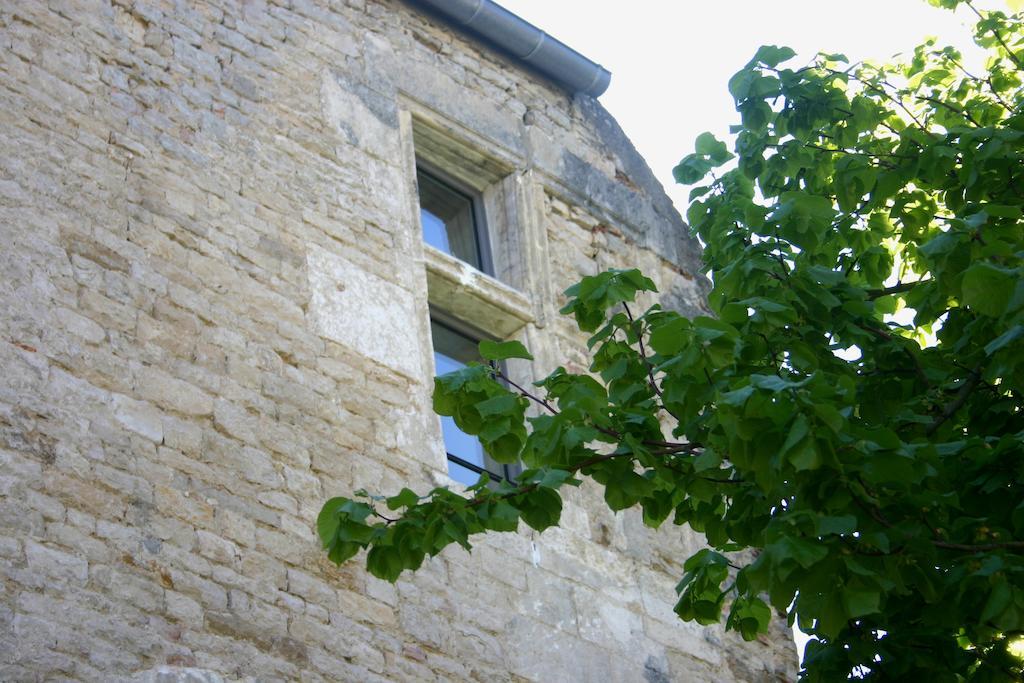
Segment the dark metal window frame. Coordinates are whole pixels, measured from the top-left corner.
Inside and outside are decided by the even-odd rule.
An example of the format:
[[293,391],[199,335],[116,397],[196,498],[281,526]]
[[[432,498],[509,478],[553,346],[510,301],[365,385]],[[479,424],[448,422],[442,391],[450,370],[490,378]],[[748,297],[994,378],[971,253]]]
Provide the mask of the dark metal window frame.
[[481,192],[452,176],[436,166],[417,157],[416,162],[416,170],[453,192],[464,197],[470,202],[472,213],[474,234],[480,271],[493,277],[495,273],[483,200]]
[[[494,340],[493,336],[482,332],[473,326],[451,316],[433,306],[429,306],[430,321],[456,334],[475,341],[486,339]],[[495,484],[499,483],[504,480],[514,482],[516,477],[522,470],[522,466],[518,463],[511,464],[493,463],[502,469],[501,475],[492,471],[463,459],[447,451],[446,446],[446,455],[448,460],[479,474],[487,474]],[[501,372],[505,373],[505,365],[499,362],[498,367]],[[432,350],[435,354],[437,350],[433,346],[432,339]]]

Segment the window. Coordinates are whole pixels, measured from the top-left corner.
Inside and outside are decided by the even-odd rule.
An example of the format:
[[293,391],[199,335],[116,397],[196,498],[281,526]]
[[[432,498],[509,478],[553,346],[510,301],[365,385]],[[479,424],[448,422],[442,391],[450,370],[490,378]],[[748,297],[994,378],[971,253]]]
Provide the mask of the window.
[[[477,438],[462,431],[456,426],[452,417],[441,416],[443,439],[447,453],[449,475],[458,482],[468,486],[476,483],[485,471],[494,481],[512,478],[515,473],[512,467],[498,463],[488,456]],[[441,375],[463,368],[470,362],[479,360],[476,340],[433,318],[431,318],[431,328],[436,374]]]
[[[534,262],[527,258],[526,224],[542,233],[542,228],[526,201],[533,198],[532,187],[521,168],[521,160],[486,139],[411,100],[404,103],[409,109],[399,117],[410,176],[415,177],[418,202],[410,216],[421,240],[435,375],[446,374],[479,360],[477,347],[480,339],[505,339],[522,337],[524,328],[535,321],[535,305],[526,294]],[[518,476],[520,465],[502,465],[488,456],[477,438],[461,431],[450,417],[439,418],[448,474],[453,481],[466,485],[476,484],[484,473],[495,483]],[[517,381],[531,381],[525,377],[517,377]]]
[[424,241],[437,249],[469,264],[481,271],[490,273],[489,253],[484,226],[484,218],[479,198],[450,180],[442,180],[439,173],[429,171],[417,166],[417,184],[419,193],[421,221]]

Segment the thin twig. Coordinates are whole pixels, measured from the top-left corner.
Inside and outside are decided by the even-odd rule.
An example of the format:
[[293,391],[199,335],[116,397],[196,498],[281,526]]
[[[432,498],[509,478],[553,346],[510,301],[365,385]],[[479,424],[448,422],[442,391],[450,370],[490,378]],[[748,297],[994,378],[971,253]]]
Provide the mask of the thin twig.
[[919,284],[931,282],[930,279],[898,283],[892,287],[876,289],[870,289],[866,292],[869,299],[876,299],[883,296],[901,293],[909,291]]
[[[924,370],[916,354],[905,344],[899,342],[898,346],[912,362],[919,378],[924,385],[930,388],[932,384]],[[881,339],[890,342],[896,341],[896,338],[890,333],[876,328],[860,325],[856,325],[857,328],[870,333]]]
[[[915,159],[912,156],[893,153],[881,152],[864,152],[837,147],[828,147],[811,143],[801,143],[800,147],[813,149],[825,152],[866,157],[874,159],[878,166],[888,169],[894,169],[898,166],[882,162],[878,157],[886,157],[906,160]],[[783,150],[785,149],[788,143],[781,144],[767,144],[766,147]]]
[[976,545],[963,544],[946,542],[933,540],[932,544],[940,548],[970,552],[984,552],[993,550],[1008,549],[1024,549],[1024,542],[1016,541]]
[[993,95],[998,102],[1009,112],[1014,111],[1012,107],[1006,102],[1002,99],[992,81],[991,75],[985,79]]
[[593,456],[573,466],[569,471],[572,473],[578,472],[584,468],[618,457],[625,455],[634,455],[630,452],[619,452],[621,453],[600,454]]
[[921,101],[926,101],[943,107],[961,116],[972,123],[977,127],[981,127],[981,124],[965,109],[958,108],[951,104],[933,97],[915,95],[915,98]]
[[1013,108],[1005,101],[1004,101],[995,87],[990,76],[983,79],[976,76],[970,72],[957,60],[951,57],[946,56],[945,58],[959,68],[962,73],[972,80],[979,83],[986,83],[989,87],[994,98],[1008,111],[1012,112]]
[[549,402],[534,395],[513,381],[509,378],[497,368],[492,366],[495,376],[509,384],[515,389],[524,397],[537,403],[554,415],[559,413]]
[[[943,541],[936,538],[929,540],[931,544],[939,548],[969,552],[981,552],[1004,549],[1024,549],[1024,541],[1011,541],[996,543],[972,545]],[[854,494],[853,499],[856,504],[864,510],[877,522],[887,529],[894,529],[895,525],[889,521],[878,507],[861,500],[858,496]],[[937,531],[931,524],[926,521],[933,534],[938,535]],[[911,538],[911,534],[901,531],[906,538]],[[859,481],[867,492],[867,487],[858,476]],[[851,488],[851,492],[856,493]]]
[[637,336],[640,354],[646,368],[650,385],[659,398],[663,397],[661,389],[657,385],[654,376],[654,370],[647,356],[643,339],[643,329],[636,329],[636,322],[627,304],[623,302],[623,306],[632,327]]
[[[874,91],[879,93],[900,107],[907,115],[922,131],[926,131],[926,128],[913,112],[907,107],[901,99],[891,94],[884,88],[867,81],[859,76],[853,75],[852,78],[866,87]],[[841,72],[826,67],[824,70],[839,76]],[[888,86],[898,93],[898,89],[894,86],[886,81],[881,82]]]
[[975,388],[981,380],[981,366],[979,366],[970,371],[970,375],[964,382],[953,401],[951,401],[927,428],[925,434],[929,437],[935,433],[939,427],[957,412],[966,402],[970,394]]
[[743,484],[748,483],[741,479],[724,479],[714,478],[708,477],[698,476],[698,478],[708,482],[724,484]]
[[[990,30],[1000,44],[1006,51],[1011,59],[1019,69],[1024,69],[1024,61],[1021,61],[1006,43],[999,32],[994,27]],[[965,3],[981,20],[985,20],[986,18],[979,10],[975,8],[970,0],[967,0]]]

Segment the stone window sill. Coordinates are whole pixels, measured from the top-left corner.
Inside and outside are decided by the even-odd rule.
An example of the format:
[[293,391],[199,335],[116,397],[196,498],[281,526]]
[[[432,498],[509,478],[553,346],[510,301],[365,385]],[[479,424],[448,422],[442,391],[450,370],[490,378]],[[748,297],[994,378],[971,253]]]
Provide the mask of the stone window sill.
[[429,245],[423,244],[426,269],[429,303],[449,315],[468,322],[486,334],[502,339],[514,336],[526,325],[534,320],[531,302],[526,295],[477,270],[468,264],[449,255]]

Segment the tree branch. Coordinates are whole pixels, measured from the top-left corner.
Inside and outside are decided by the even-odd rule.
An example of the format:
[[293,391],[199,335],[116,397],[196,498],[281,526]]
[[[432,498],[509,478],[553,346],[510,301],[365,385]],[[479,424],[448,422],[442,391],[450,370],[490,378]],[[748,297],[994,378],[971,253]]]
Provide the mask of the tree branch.
[[492,369],[496,377],[504,381],[514,388],[524,397],[535,402],[545,408],[553,415],[557,415],[558,411],[547,401],[536,396],[525,389],[510,379],[496,367],[492,365]]
[[[612,453],[608,454],[598,454],[573,465],[564,471],[574,474],[587,467],[619,457],[626,455],[632,455],[632,453]],[[498,499],[502,500],[527,493],[537,488],[538,484],[535,481],[528,484],[523,484],[513,490],[498,496]],[[489,496],[477,496],[471,499],[466,502],[467,507],[475,507],[495,498]]]
[[604,462],[611,459],[625,455],[634,455],[630,452],[626,452],[622,453],[598,454],[578,463],[569,469],[570,473],[575,473],[587,467]]
[[992,94],[995,98],[1008,112],[1012,112],[1013,108],[1006,102],[1002,99],[992,81],[992,77],[988,77],[986,80]]
[[873,300],[887,295],[896,294],[910,291],[917,285],[931,282],[931,278],[926,280],[920,280],[898,283],[892,287],[875,289],[870,289],[866,292],[869,299]]
[[[642,329],[633,329],[637,336],[640,355],[647,370],[650,386],[659,398],[662,398],[662,391],[657,385],[654,376],[654,370],[648,359],[645,348]],[[627,304],[623,302],[623,306],[632,327],[636,325],[635,320]]]
[[[931,387],[932,385],[917,357],[906,345],[899,344],[900,349],[908,356],[913,364],[918,377],[926,387]],[[870,333],[881,339],[890,342],[896,341],[896,339],[891,333],[871,327],[855,324],[857,328]]]
[[[846,74],[870,89],[880,94],[901,108],[914,123],[923,131],[927,130],[917,117],[904,103],[901,98],[899,98],[890,93],[882,87],[868,81],[858,76]],[[840,75],[843,73],[826,67],[823,69],[835,75]],[[898,92],[896,88],[883,80],[883,83]]]
[[[991,93],[1001,106],[1009,112],[1014,110],[1007,102],[1003,100],[993,83],[991,77],[982,79],[969,72],[959,61],[948,56],[943,55],[946,59],[957,67],[965,75],[972,80],[978,83],[984,83],[988,85]],[[937,52],[935,54],[942,54]]]
[[933,540],[932,543],[936,547],[953,550],[958,550],[968,552],[984,552],[993,550],[1008,549],[1024,549],[1024,542],[1014,541],[1007,542],[976,545],[962,544]]
[[[934,538],[929,542],[937,548],[970,552],[982,552],[1005,549],[1024,549],[1024,541],[1011,541],[996,543],[974,545],[949,542]],[[893,529],[895,525],[890,522],[876,505],[861,500],[855,491],[851,489],[852,498],[857,505],[866,512],[878,523],[888,529]],[[926,524],[934,536],[938,534],[937,530],[925,519]],[[862,480],[858,477],[859,482],[867,493],[867,487]],[[908,534],[903,534],[909,538]]]
[[[893,164],[883,162],[879,157],[887,157],[908,160],[914,158],[908,155],[901,155],[893,153],[877,152],[863,152],[837,147],[828,147],[805,142],[800,145],[801,147],[813,149],[825,152],[855,156],[861,156],[874,160],[876,164],[880,167],[892,170],[898,168]],[[777,149],[784,149],[785,144],[767,144],[766,147]]]
[[[1024,61],[1017,57],[1007,44],[999,32],[993,27],[991,31],[995,38],[1006,51],[1011,60],[1014,62],[1018,69],[1024,69]],[[970,0],[968,0],[964,3],[983,21],[987,18],[977,9],[976,9]]]
[[969,121],[977,127],[981,127],[981,124],[965,109],[958,108],[947,102],[931,97],[915,95],[915,99],[932,103],[945,108],[953,112]]
[[925,434],[929,437],[935,433],[941,425],[956,413],[966,402],[969,396],[981,380],[980,366],[971,371],[969,377],[964,382],[953,401],[951,401],[927,428]]

